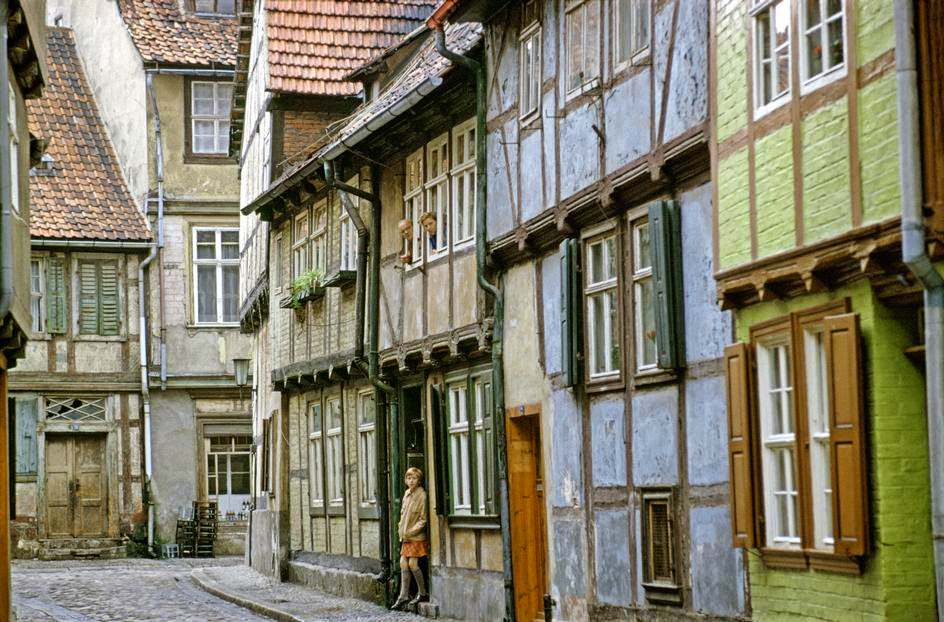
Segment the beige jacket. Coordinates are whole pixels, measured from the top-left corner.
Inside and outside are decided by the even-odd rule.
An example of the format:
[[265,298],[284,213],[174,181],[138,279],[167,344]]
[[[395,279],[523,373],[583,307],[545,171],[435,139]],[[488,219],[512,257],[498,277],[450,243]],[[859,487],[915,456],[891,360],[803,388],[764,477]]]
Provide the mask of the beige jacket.
[[398,530],[399,537],[402,542],[417,542],[427,540],[427,496],[425,490],[419,486],[413,490],[407,489],[402,500],[401,513]]

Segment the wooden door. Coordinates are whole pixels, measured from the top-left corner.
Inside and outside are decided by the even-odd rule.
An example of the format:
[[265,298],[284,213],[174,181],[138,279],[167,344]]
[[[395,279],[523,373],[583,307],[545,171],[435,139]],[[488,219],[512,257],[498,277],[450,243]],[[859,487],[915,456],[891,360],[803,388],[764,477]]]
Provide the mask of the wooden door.
[[70,435],[48,434],[46,438],[45,489],[46,523],[47,536],[52,538],[93,537],[105,535],[105,514],[104,435]]
[[509,416],[506,421],[509,475],[512,553],[516,608],[516,619],[520,622],[543,619],[543,597],[546,591],[546,558],[544,498],[541,464],[540,416]]

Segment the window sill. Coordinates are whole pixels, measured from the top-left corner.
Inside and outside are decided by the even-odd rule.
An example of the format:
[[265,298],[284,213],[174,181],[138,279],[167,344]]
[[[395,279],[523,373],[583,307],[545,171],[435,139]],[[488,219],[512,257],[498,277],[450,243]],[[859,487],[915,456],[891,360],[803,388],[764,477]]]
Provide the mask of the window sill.
[[447,516],[447,521],[450,529],[471,529],[494,530],[500,530],[501,526],[499,516],[495,515],[479,515],[451,514]]
[[522,128],[528,127],[532,125],[542,117],[540,113],[541,109],[540,104],[533,109],[519,116],[519,121]]
[[326,512],[328,516],[345,516],[345,509],[343,505],[329,505]]
[[15,483],[33,483],[37,482],[37,473],[30,473],[28,474],[16,474],[15,479]]
[[678,373],[673,370],[658,369],[655,369],[639,372],[634,376],[633,385],[637,387],[656,385],[673,382],[678,379]]
[[107,336],[97,335],[79,335],[77,334],[72,337],[73,342],[122,342],[128,338],[124,335]]
[[801,84],[801,96],[806,95],[845,77],[847,73],[845,63],[845,62],[834,67],[829,70],[814,77],[805,79]]
[[612,377],[604,377],[593,379],[587,379],[585,382],[585,389],[587,394],[597,394],[618,391],[625,389],[625,384],[621,376],[614,376]]
[[801,570],[811,569],[815,570],[845,574],[858,575],[862,574],[862,559],[846,557],[827,552],[815,550],[787,550],[766,548],[761,550],[761,554],[764,565],[770,568]]
[[680,586],[672,584],[643,582],[642,584],[645,590],[647,601],[654,603],[672,605],[682,605],[682,596]]
[[186,328],[190,330],[199,330],[206,329],[210,330],[224,328],[237,328],[240,326],[239,322],[233,322],[231,323],[187,323]]
[[356,282],[356,270],[343,270],[339,269],[327,276],[323,283],[323,288],[342,288],[352,283]]
[[[309,288],[298,298],[299,308],[306,302],[323,298],[326,292],[326,287],[319,287]],[[281,298],[279,301],[280,308],[297,308],[293,306],[293,296],[289,295]]]
[[600,82],[598,77],[594,77],[580,86],[573,89],[565,93],[565,102],[569,102],[583,95],[592,91],[600,86]]
[[197,154],[189,153],[184,156],[183,160],[185,164],[198,164],[221,165],[235,165],[237,162],[235,158],[231,158],[228,154]]
[[753,121],[755,122],[787,104],[791,98],[789,92],[771,102],[755,108],[753,112]]
[[379,511],[378,507],[374,504],[367,504],[358,506],[358,517],[361,519],[374,520],[379,519]]

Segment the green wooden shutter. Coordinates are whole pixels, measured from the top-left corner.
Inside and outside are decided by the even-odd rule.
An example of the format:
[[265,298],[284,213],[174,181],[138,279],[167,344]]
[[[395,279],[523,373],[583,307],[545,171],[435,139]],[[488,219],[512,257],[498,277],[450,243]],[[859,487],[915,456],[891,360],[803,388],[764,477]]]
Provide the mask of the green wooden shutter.
[[104,261],[99,264],[99,311],[100,335],[110,336],[119,334],[120,328],[119,293],[117,261]]
[[46,263],[46,331],[51,334],[62,334],[66,332],[65,275],[62,257],[50,256]]
[[492,385],[491,380],[483,381],[483,395],[484,401],[483,424],[485,455],[485,465],[486,471],[484,479],[485,486],[484,497],[485,513],[491,515],[497,514],[496,485],[495,486],[497,467],[496,441],[494,431],[495,427],[494,422],[495,415],[493,405]]
[[564,386],[572,387],[580,381],[582,372],[580,363],[582,359],[581,286],[579,251],[579,241],[575,239],[567,239],[560,244],[561,270],[560,284],[561,294],[561,341],[562,373]]
[[36,432],[38,408],[37,397],[27,398],[17,397],[15,401],[16,427],[15,451],[16,459],[16,475],[32,475],[37,473],[37,439]]
[[447,423],[448,417],[446,395],[442,386],[432,386],[431,390],[432,408],[432,426],[434,438],[435,464],[434,474],[436,478],[435,487],[435,500],[437,513],[444,516],[449,514],[451,510],[451,483],[449,477],[449,468]]
[[79,333],[93,335],[98,334],[99,319],[98,298],[98,271],[96,262],[80,262],[79,267]]
[[684,349],[682,275],[682,262],[680,232],[680,212],[675,201],[657,201],[650,204],[648,212],[652,251],[654,295],[658,365],[664,369],[676,369],[684,364]]

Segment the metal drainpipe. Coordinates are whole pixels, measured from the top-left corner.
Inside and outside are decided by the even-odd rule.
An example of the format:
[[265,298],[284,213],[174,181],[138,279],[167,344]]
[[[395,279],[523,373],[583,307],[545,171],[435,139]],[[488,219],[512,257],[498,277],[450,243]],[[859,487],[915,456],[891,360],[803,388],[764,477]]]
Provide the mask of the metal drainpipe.
[[436,50],[445,58],[472,71],[475,77],[476,93],[476,260],[478,285],[487,293],[493,296],[492,373],[493,399],[498,460],[497,471],[499,483],[500,515],[503,551],[503,571],[505,598],[505,621],[515,622],[515,608],[509,513],[509,493],[508,489],[503,377],[503,338],[504,306],[502,289],[485,278],[487,228],[486,217],[487,195],[486,146],[486,78],[484,65],[476,60],[449,50],[446,45],[444,29],[440,22],[435,27]]
[[[358,345],[363,343],[364,291],[364,275],[368,273],[367,302],[368,362],[366,370],[360,358],[363,354],[363,345],[355,351],[355,366],[366,372],[374,390],[378,493],[381,570],[381,574],[375,579],[384,585],[384,604],[389,605],[386,585],[391,575],[391,558],[389,532],[390,526],[389,498],[390,472],[387,448],[387,420],[381,397],[385,395],[389,404],[391,425],[396,425],[399,418],[399,407],[396,389],[379,379],[379,286],[380,264],[380,227],[381,205],[379,190],[379,166],[371,167],[371,191],[367,192],[339,181],[335,178],[333,161],[326,161],[324,167],[326,184],[338,190],[343,204],[358,231],[357,306]],[[369,232],[350,198],[351,194],[371,202],[371,219]],[[366,270],[368,257],[370,261],[370,271]],[[392,438],[397,439],[397,435],[393,433]]]
[[324,172],[326,185],[330,188],[337,190],[345,210],[358,232],[355,295],[355,358],[363,357],[364,347],[364,319],[365,281],[367,265],[367,248],[369,233],[357,208],[351,199],[350,194],[359,194],[360,190],[335,179],[334,162],[327,159],[324,163]]
[[944,281],[926,252],[922,204],[921,158],[919,146],[918,84],[913,3],[909,0],[898,0],[893,4],[897,90],[897,103],[900,155],[899,168],[902,208],[901,216],[903,260],[924,287],[926,388],[932,515],[932,530],[936,586],[938,620],[944,621]]
[[[144,302],[144,283],[143,270],[152,260],[158,256],[164,244],[164,220],[163,153],[160,117],[153,85],[154,71],[147,71],[146,76],[146,86],[153,113],[155,129],[158,218],[157,227],[157,240],[151,252],[139,268],[140,332],[142,376],[142,398],[144,402],[144,409],[146,470],[148,489],[148,546],[150,551],[154,541],[154,493],[152,485],[152,461],[149,374],[147,359],[146,334],[146,308]],[[163,270],[161,269],[158,276],[159,285],[157,293],[159,297],[161,322],[160,351],[161,374],[162,384],[166,375],[166,366],[163,302]]]
[[[12,205],[12,184],[19,182],[11,176],[10,167],[5,163],[10,162],[10,141],[5,137],[0,142],[0,160],[3,164],[0,168],[0,201],[2,201],[2,215],[0,215],[0,320],[6,316],[12,306],[13,292],[13,265],[11,224],[11,216],[14,209]],[[9,116],[9,99],[8,28],[8,3],[3,0],[0,4],[0,127],[5,127]]]

